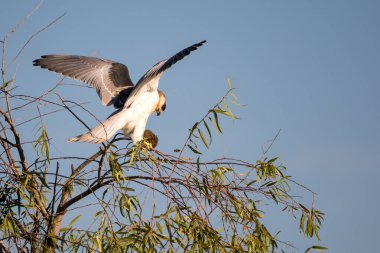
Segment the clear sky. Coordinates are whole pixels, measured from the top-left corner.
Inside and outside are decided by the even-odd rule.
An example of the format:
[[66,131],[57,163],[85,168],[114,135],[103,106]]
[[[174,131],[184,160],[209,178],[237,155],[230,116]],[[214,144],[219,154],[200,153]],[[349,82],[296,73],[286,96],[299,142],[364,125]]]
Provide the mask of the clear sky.
[[[159,149],[170,152],[182,144],[189,128],[225,93],[228,78],[235,88],[240,103],[246,106],[234,110],[241,119],[234,122],[223,121],[224,135],[215,138],[209,157],[232,156],[253,161],[259,158],[263,148],[281,128],[281,133],[270,154],[279,157],[294,178],[317,192],[316,206],[327,214],[321,234],[321,245],[329,247],[332,252],[374,252],[378,250],[379,227],[380,159],[380,2],[367,0],[259,1],[77,1],[45,1],[40,8],[11,38],[7,53],[11,60],[31,35],[63,13],[67,13],[59,22],[34,38],[16,61],[11,73],[16,73],[16,85],[19,93],[40,94],[59,80],[59,76],[32,66],[32,61],[44,54],[76,54],[102,57],[122,62],[129,67],[132,79],[136,82],[144,72],[157,62],[196,42],[206,39],[205,45],[165,73],[160,82],[160,87],[168,97],[168,108],[162,116],[149,118],[148,127],[158,133],[160,140]],[[64,140],[87,130],[67,115],[47,122],[49,135],[57,141],[54,152],[67,154],[68,149],[73,153],[81,151],[91,153],[98,147],[87,144],[68,144]],[[37,1],[2,0],[0,4],[0,38],[36,5]],[[89,102],[88,106],[99,119],[107,117],[113,110],[101,106],[93,90],[70,86],[59,91],[66,98]],[[282,237],[303,249],[308,245],[297,232],[297,222],[290,222],[286,213],[280,217],[269,212],[267,219],[273,229],[283,229]]]

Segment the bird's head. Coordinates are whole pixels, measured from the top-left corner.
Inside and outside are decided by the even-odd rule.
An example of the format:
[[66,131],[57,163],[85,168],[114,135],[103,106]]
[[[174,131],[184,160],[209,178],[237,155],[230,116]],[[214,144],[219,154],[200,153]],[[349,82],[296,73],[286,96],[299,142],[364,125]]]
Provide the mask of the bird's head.
[[164,110],[165,112],[166,106],[166,97],[162,91],[158,90],[159,98],[159,100],[155,111],[156,111],[158,117]]

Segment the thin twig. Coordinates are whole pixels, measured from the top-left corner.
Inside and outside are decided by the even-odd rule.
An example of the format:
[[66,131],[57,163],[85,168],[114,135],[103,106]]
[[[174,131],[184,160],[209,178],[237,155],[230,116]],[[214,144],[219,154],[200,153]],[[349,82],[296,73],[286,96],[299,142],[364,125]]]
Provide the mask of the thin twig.
[[40,33],[44,31],[57,22],[66,15],[66,12],[65,12],[48,24],[42,28],[38,31],[31,35],[27,41],[22,47],[14,58],[11,62],[10,64],[13,64],[23,51],[27,46],[33,39],[35,37],[40,34]]
[[268,147],[264,150],[263,151],[263,157],[265,157],[268,152],[271,148],[272,146],[275,142],[279,136],[281,131],[281,130],[280,128],[274,137],[271,141]]

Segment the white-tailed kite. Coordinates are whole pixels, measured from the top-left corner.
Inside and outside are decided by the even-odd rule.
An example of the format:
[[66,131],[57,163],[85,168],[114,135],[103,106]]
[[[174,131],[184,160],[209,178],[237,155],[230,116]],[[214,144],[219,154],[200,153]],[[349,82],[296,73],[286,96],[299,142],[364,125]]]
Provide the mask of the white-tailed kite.
[[128,68],[123,64],[109,60],[75,55],[45,55],[33,62],[35,66],[39,66],[47,69],[86,83],[95,88],[104,106],[114,105],[118,110],[113,113],[104,121],[87,133],[68,139],[72,142],[83,141],[81,142],[101,143],[111,138],[118,130],[122,129],[125,135],[130,137],[134,143],[142,140],[147,122],[149,116],[155,111],[158,115],[166,109],[166,97],[162,91],[158,90],[159,80],[163,73],[174,64],[204,44],[205,40],[184,49],[168,59],[160,61],[142,76],[135,87],[130,78]]

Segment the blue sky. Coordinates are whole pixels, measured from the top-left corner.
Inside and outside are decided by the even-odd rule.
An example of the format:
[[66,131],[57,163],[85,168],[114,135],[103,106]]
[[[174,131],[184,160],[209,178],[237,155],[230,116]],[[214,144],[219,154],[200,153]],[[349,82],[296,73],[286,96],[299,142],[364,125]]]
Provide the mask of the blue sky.
[[[281,128],[281,133],[270,154],[278,157],[287,166],[289,174],[318,193],[316,205],[327,214],[321,234],[322,244],[330,248],[332,252],[373,252],[377,250],[379,197],[380,115],[380,3],[376,1],[198,1],[71,1],[46,1],[35,14],[11,37],[7,52],[11,60],[28,38],[34,33],[63,13],[67,13],[59,22],[34,38],[9,71],[15,73],[19,93],[37,95],[49,88],[59,80],[59,76],[32,66],[32,61],[44,54],[75,54],[95,56],[116,60],[127,65],[134,81],[159,60],[164,59],[185,47],[205,39],[209,41],[204,46],[176,65],[161,78],[160,87],[168,96],[168,108],[162,116],[149,118],[148,128],[160,134],[159,149],[168,152],[181,145],[185,139],[188,130],[226,91],[228,78],[237,90],[238,101],[246,106],[234,110],[241,120],[223,122],[224,135],[215,138],[209,157],[232,156],[253,161],[260,157],[263,148]],[[56,140],[55,153],[66,154],[68,148],[72,152],[92,153],[98,147],[85,144],[66,144],[65,139],[86,131],[83,127],[69,118],[52,116],[48,124],[49,135]],[[37,1],[17,1],[3,0],[0,9],[0,36],[2,37],[36,5]],[[107,117],[113,109],[101,107],[94,90],[65,86],[60,92],[65,98],[89,102],[88,107],[101,119]],[[308,245],[297,232],[297,223],[289,221],[287,214],[269,212],[267,219],[274,229],[282,229],[282,236],[302,249]]]

